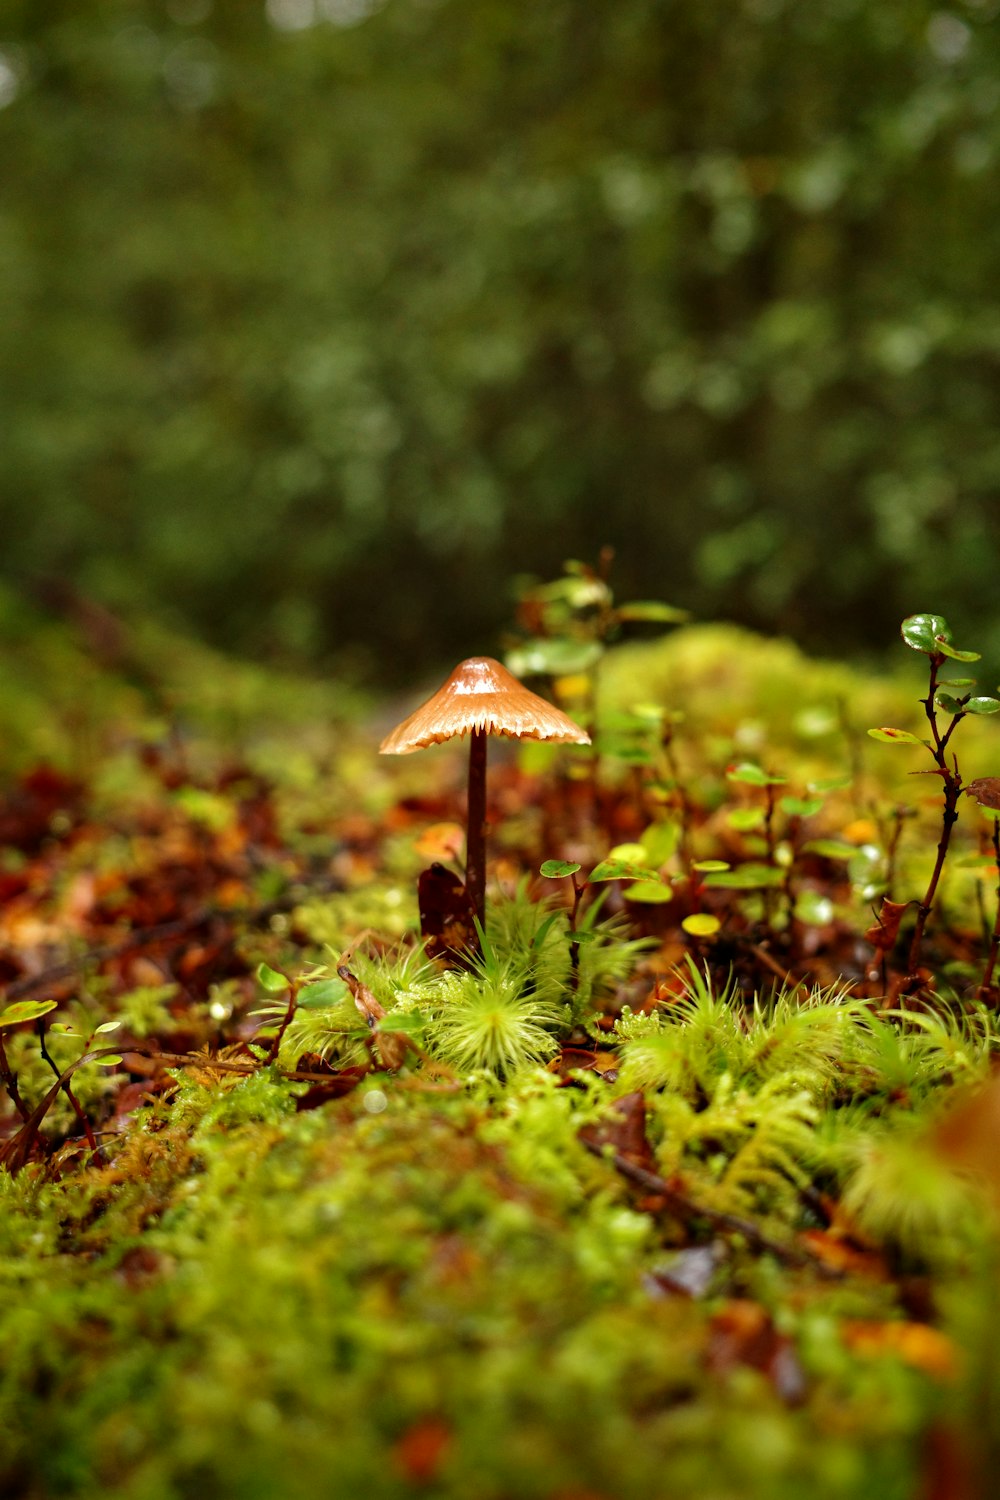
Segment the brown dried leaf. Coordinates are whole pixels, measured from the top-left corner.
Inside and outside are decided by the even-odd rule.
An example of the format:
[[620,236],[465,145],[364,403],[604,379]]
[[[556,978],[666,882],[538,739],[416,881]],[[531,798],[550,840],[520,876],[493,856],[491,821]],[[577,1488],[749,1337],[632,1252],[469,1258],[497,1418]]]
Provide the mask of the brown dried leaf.
[[897,942],[901,920],[910,903],[893,902],[884,896],[877,920],[864,934],[866,940],[879,950],[887,952],[893,948]]

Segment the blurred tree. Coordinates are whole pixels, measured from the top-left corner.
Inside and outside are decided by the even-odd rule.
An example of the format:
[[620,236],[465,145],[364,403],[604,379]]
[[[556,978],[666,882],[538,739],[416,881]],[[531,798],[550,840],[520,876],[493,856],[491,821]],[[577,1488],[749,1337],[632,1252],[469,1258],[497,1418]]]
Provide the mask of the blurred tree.
[[61,573],[109,602],[169,608],[231,646],[324,653],[362,646],[387,676],[429,657],[487,644],[507,614],[509,576],[617,545],[619,587],[836,646],[889,640],[903,614],[928,608],[971,623],[1000,658],[1000,614],[994,607],[1000,483],[997,161],[1000,153],[1000,0],[941,6],[917,0],[618,0],[609,8],[579,0],[96,0],[8,0],[0,18],[0,395],[6,415],[0,505],[7,574]]

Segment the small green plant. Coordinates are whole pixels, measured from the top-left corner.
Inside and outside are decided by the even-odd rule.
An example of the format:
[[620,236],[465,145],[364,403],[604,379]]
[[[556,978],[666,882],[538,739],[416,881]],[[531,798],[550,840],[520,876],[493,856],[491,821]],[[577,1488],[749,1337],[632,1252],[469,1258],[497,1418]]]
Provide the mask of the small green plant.
[[549,1058],[557,1049],[556,1032],[567,1025],[568,1009],[532,985],[528,968],[509,955],[500,955],[481,929],[481,951],[468,971],[450,970],[443,976],[437,994],[438,1007],[426,1030],[427,1041],[440,1059],[464,1073],[488,1072],[503,1078],[528,1065]]
[[[965,677],[942,680],[940,674],[950,660],[964,665],[981,659],[979,652],[960,650],[953,645],[951,628],[943,617],[931,614],[919,614],[907,617],[900,626],[904,644],[928,657],[929,674],[927,695],[921,700],[930,731],[930,738],[921,738],[906,730],[886,726],[869,729],[868,734],[881,742],[923,746],[930,752],[934,767],[922,774],[941,776],[943,791],[942,822],[934,864],[924,896],[917,904],[917,917],[909,947],[907,987],[911,991],[922,982],[919,972],[924,935],[942,876],[964,783],[952,742],[957,726],[969,715],[985,716],[1000,712],[1000,699],[972,693],[977,680]],[[892,902],[881,926],[887,935],[897,933],[902,911]]]
[[[598,769],[602,755],[612,753],[643,767],[653,763],[655,751],[645,743],[652,734],[660,734],[661,710],[655,709],[653,719],[637,714],[604,722],[599,705],[599,673],[606,651],[629,624],[651,624],[662,628],[685,622],[688,613],[664,602],[643,600],[616,604],[610,580],[614,549],[604,547],[596,567],[574,560],[565,562],[563,576],[546,583],[531,583],[522,590],[517,609],[517,625],[522,637],[506,651],[506,664],[515,675],[547,677],[553,692],[590,731],[593,747],[590,753],[590,787],[596,810]],[[673,719],[668,715],[662,730],[662,747],[667,760],[671,761]],[[636,732],[643,743],[631,743]]]

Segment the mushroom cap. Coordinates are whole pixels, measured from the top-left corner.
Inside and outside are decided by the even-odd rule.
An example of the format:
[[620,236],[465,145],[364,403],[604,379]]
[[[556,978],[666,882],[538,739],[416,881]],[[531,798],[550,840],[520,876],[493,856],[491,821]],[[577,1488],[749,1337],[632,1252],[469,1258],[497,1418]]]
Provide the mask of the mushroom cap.
[[404,754],[478,730],[511,737],[589,744],[590,736],[564,713],[523,686],[500,662],[488,657],[474,657],[461,662],[439,689],[420,707],[385,738],[380,746],[381,754]]

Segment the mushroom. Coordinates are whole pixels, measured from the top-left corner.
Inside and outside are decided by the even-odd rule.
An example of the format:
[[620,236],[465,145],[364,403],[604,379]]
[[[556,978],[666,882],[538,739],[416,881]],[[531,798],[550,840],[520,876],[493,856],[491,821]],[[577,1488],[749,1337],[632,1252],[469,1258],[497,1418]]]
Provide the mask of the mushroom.
[[404,754],[466,734],[471,736],[469,761],[466,887],[480,925],[485,926],[485,839],[487,735],[491,735],[589,745],[590,736],[561,711],[523,686],[500,662],[488,657],[474,657],[461,662],[437,691],[381,742],[381,754]]

